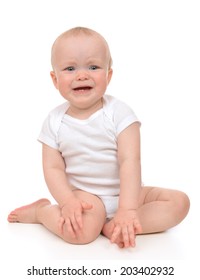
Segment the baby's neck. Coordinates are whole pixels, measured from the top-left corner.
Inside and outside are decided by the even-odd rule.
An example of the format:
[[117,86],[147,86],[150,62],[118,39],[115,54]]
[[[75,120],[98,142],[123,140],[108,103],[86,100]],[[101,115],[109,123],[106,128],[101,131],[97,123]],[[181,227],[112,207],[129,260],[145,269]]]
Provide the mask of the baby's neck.
[[80,109],[70,105],[66,113],[68,115],[74,118],[82,120],[87,119],[92,115],[103,107],[103,99],[101,99],[100,102],[97,103],[92,106],[92,107]]

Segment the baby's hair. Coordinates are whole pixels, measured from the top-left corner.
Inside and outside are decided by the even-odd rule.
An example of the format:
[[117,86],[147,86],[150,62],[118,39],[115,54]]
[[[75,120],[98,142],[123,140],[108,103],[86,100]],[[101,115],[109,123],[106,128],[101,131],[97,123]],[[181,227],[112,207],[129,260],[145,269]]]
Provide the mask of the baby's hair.
[[84,34],[88,36],[97,36],[103,40],[107,48],[109,57],[108,68],[109,70],[112,66],[112,58],[110,52],[109,46],[107,42],[103,36],[97,32],[89,28],[85,27],[78,26],[70,29],[64,32],[59,36],[58,37],[55,41],[52,46],[51,57],[51,63],[53,68],[53,52],[55,45],[57,41],[63,38],[66,38],[70,36],[78,36],[80,34]]

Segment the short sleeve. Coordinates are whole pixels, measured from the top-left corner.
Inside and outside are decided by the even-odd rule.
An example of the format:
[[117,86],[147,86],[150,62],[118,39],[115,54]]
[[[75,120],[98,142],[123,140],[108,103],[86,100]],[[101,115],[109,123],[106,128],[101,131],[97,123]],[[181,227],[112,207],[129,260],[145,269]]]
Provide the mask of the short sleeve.
[[58,145],[56,139],[57,139],[56,134],[55,128],[54,127],[52,123],[51,115],[49,115],[45,120],[42,126],[42,128],[38,138],[38,142],[39,141],[55,149],[58,149]]
[[140,122],[133,110],[126,104],[125,103],[118,100],[113,104],[113,119],[116,130],[117,136],[126,128],[130,125],[135,122]]
[[57,149],[59,148],[58,141],[57,142],[58,136],[57,138],[59,128],[63,117],[67,109],[67,104],[65,103],[57,107],[49,113],[42,126],[38,139],[38,141],[47,145],[55,149]]

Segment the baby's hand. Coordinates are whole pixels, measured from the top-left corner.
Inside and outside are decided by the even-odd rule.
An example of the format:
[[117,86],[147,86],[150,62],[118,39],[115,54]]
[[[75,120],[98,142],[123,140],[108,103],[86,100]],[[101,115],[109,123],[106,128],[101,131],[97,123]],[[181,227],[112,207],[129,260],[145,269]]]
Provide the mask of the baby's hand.
[[121,236],[124,244],[124,247],[134,247],[135,245],[135,235],[142,232],[142,228],[138,218],[137,215],[136,210],[129,210],[120,208],[116,213],[113,219],[114,225],[113,234],[112,232],[111,241],[113,244],[121,234]]
[[83,227],[83,212],[92,208],[93,207],[92,205],[73,196],[68,200],[68,201],[61,209],[61,211],[62,217],[60,221],[59,226],[61,233],[63,232],[63,226],[65,225],[67,230],[72,237],[75,238],[80,232]]

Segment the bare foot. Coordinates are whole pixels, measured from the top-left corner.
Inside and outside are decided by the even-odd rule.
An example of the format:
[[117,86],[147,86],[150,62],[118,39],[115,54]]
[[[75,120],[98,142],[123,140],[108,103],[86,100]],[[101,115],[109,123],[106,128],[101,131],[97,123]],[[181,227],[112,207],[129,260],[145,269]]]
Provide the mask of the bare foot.
[[[112,220],[110,220],[110,221],[104,224],[102,231],[103,235],[105,235],[108,239],[112,239],[111,238],[114,228],[114,224]],[[119,236],[116,240],[115,242],[118,246],[118,247],[122,248],[124,247],[124,243],[122,237],[123,236]]]
[[36,212],[39,207],[41,207],[50,204],[50,201],[47,199],[41,199],[32,203],[18,208],[12,211],[11,212],[8,216],[7,220],[11,223],[17,222],[24,223],[40,223],[37,221]]

